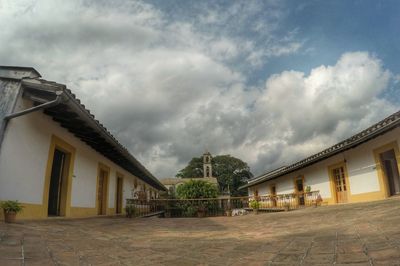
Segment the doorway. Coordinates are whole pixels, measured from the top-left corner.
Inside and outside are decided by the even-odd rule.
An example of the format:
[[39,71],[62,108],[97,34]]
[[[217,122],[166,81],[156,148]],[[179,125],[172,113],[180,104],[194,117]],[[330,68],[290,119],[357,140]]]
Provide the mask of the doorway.
[[302,175],[301,177],[297,177],[295,180],[295,187],[298,199],[298,204],[301,205],[305,205],[304,187],[304,181]]
[[332,176],[336,193],[336,199],[337,203],[347,203],[348,201],[348,184],[346,184],[345,171],[344,166],[339,166],[341,167],[333,168],[332,171]]
[[122,208],[123,192],[123,178],[121,177],[117,177],[116,190],[116,213],[119,214],[122,212]]
[[48,216],[64,216],[65,214],[67,190],[68,182],[67,183],[68,175],[68,154],[56,148],[54,152],[51,170],[49,189],[48,204]]
[[386,178],[389,190],[389,195],[391,196],[400,194],[400,178],[398,166],[396,158],[395,151],[391,149],[380,154],[380,159],[383,171]]
[[98,203],[97,208],[97,214],[100,215],[106,215],[107,209],[107,201],[108,187],[108,183],[109,171],[105,169],[102,167],[99,168],[98,184],[97,199]]

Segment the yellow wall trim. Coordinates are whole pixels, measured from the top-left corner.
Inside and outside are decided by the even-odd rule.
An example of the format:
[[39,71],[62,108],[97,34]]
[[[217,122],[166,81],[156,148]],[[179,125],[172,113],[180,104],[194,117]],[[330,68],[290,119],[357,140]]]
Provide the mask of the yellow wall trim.
[[[24,207],[22,212],[21,212],[17,214],[17,219],[25,220],[26,219],[43,219],[47,218],[47,207],[46,209],[40,204],[22,203],[21,201],[21,205]],[[0,212],[0,220],[4,220],[4,214],[2,209]]]
[[[17,220],[29,220],[50,219],[54,219],[54,217],[49,218],[42,205],[40,204],[21,203],[24,207],[22,212],[17,214]],[[82,207],[70,207],[70,215],[66,218],[81,218],[94,217],[98,216],[96,208]],[[107,214],[110,215],[116,214],[114,208],[109,208]],[[4,216],[3,211],[0,211],[0,220],[4,220]]]
[[78,207],[71,207],[70,217],[77,218],[86,217],[97,216],[97,210],[96,208]]
[[358,194],[354,194],[350,196],[350,198],[349,202],[353,203],[358,202],[363,202],[370,201],[381,200],[385,198],[382,194],[382,192],[380,191],[376,191],[374,192],[370,192]]

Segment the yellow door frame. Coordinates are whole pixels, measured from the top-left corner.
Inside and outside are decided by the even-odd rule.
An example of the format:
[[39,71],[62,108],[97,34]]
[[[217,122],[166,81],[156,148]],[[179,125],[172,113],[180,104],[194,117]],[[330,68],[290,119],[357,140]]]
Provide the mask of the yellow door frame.
[[42,206],[43,212],[43,216],[47,218],[48,212],[48,205],[50,184],[52,168],[54,157],[54,153],[56,149],[57,149],[67,154],[66,162],[64,165],[63,173],[66,183],[66,192],[61,194],[61,200],[62,204],[60,212],[61,216],[70,216],[71,206],[71,200],[72,180],[74,168],[74,164],[76,151],[75,147],[68,143],[62,139],[52,134],[50,145],[45,175],[45,180],[44,184]]
[[347,165],[345,161],[343,161],[328,166],[328,171],[330,183],[330,187],[332,198],[333,198],[335,203],[338,203],[335,180],[333,176],[333,169],[343,167],[344,171],[346,186],[347,202],[350,202],[351,198],[351,191],[348,173],[347,169]]
[[98,214],[99,202],[98,196],[99,192],[99,187],[100,175],[101,171],[105,171],[107,174],[106,181],[104,185],[106,186],[105,192],[106,191],[105,195],[102,195],[104,201],[105,207],[103,205],[102,208],[103,210],[101,212],[105,211],[103,215],[106,215],[108,210],[108,201],[109,187],[110,171],[110,167],[100,162],[98,164],[97,178],[96,187],[96,211]]
[[392,141],[373,150],[374,159],[376,164],[376,169],[378,177],[380,188],[381,193],[383,197],[384,198],[388,198],[390,195],[389,185],[388,180],[384,172],[383,167],[381,164],[380,155],[380,154],[393,149],[394,151],[397,163],[398,170],[400,170],[400,156],[399,147],[397,141]]

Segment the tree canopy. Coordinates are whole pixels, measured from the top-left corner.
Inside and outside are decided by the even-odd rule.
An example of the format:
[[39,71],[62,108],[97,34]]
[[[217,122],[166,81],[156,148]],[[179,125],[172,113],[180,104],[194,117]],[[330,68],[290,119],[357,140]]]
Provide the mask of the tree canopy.
[[[246,195],[248,193],[245,191],[239,191],[238,189],[241,185],[245,184],[247,179],[251,178],[253,176],[248,165],[246,163],[239,159],[229,155],[220,155],[212,157],[211,161],[212,167],[212,176],[217,178],[219,185],[220,191],[225,193],[229,191],[232,196]],[[203,177],[203,157],[195,157],[191,159],[188,165],[177,173],[176,177],[181,178],[194,178]]]
[[218,190],[216,186],[215,185],[202,180],[190,180],[190,181],[178,186],[176,192],[178,198],[183,199],[188,199],[209,198],[214,198],[218,196]]

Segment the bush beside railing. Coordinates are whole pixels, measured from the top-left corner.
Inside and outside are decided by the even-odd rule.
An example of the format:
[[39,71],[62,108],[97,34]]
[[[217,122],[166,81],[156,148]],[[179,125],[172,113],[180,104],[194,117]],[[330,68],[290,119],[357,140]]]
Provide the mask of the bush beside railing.
[[311,192],[300,193],[282,194],[271,196],[243,197],[217,198],[201,199],[150,199],[152,200],[127,199],[127,209],[131,211],[132,217],[141,217],[151,214],[162,213],[166,217],[199,217],[224,216],[226,212],[235,209],[250,209],[249,204],[250,201],[255,200],[259,202],[258,206],[260,211],[274,211],[288,209],[295,209],[318,204],[319,191],[313,191]]

